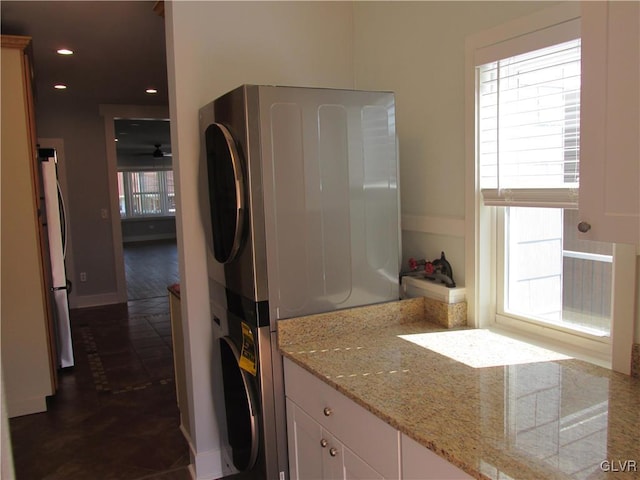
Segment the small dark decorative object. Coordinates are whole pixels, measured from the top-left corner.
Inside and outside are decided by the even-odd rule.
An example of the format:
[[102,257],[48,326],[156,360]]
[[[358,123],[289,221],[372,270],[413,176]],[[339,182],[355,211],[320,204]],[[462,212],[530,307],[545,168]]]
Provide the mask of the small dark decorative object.
[[[444,252],[441,252],[441,257],[430,262],[423,259],[419,260],[412,258],[409,259],[409,265],[410,271],[408,275],[419,276],[432,280],[438,280],[449,288],[454,288],[456,285],[453,276],[452,268],[450,264],[447,260]],[[419,271],[420,266],[424,266],[424,271]]]

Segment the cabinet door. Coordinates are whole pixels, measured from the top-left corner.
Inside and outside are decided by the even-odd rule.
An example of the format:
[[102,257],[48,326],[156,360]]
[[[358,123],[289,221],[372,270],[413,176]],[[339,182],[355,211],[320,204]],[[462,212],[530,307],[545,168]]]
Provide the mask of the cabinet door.
[[292,401],[287,398],[287,417],[290,476],[291,480],[384,480],[383,476],[377,472],[363,460],[346,447],[329,432],[323,428]]
[[467,480],[472,478],[462,470],[403,434],[401,438],[402,462],[402,476],[403,480]]
[[343,478],[346,480],[384,480],[384,477],[346,447],[343,450]]
[[292,362],[285,358],[284,364],[285,376],[285,387],[287,398],[292,400],[326,431],[332,434],[358,457],[362,459],[376,471],[386,478],[397,478],[399,474],[399,434],[397,430],[330,386]]
[[46,270],[47,252],[44,248],[42,226],[38,216],[41,201],[36,189],[37,177],[29,61],[24,52],[30,43],[30,38],[2,35],[1,74],[1,117],[0,214],[2,237],[0,252],[1,274],[0,282],[2,299],[0,313],[2,364],[8,416],[12,417],[47,411],[46,397],[55,393],[54,332],[52,322],[51,300],[47,286],[50,273]]
[[640,239],[640,143],[637,135],[640,130],[640,100],[639,96],[640,72],[640,2],[582,2],[582,69],[580,177],[580,220],[590,226],[590,230],[580,235],[585,239],[638,244]]
[[344,469],[344,445],[341,443],[327,431],[323,429],[321,444],[323,463],[322,467],[323,479],[328,480],[345,480]]
[[323,432],[321,426],[305,413],[291,400],[286,399],[288,445],[290,476],[291,480],[308,480],[325,478],[323,472],[323,449],[321,444]]

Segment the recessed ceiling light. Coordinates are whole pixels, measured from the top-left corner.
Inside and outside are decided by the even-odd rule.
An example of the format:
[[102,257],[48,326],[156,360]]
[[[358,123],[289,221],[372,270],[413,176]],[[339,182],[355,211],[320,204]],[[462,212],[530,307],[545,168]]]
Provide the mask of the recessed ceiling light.
[[64,48],[56,50],[58,51],[56,52],[61,55],[73,55],[74,52],[72,50]]
[[149,88],[144,91],[148,94],[156,94],[158,93],[157,89],[151,88]]
[[56,84],[55,86],[54,84],[54,89],[60,90],[64,90],[67,89],[67,86],[62,84]]

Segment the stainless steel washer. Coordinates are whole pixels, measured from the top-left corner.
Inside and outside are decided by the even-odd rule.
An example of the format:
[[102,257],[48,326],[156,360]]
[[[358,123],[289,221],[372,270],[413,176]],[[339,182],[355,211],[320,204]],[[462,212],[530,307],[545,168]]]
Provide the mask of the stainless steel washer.
[[[277,353],[276,320],[399,299],[400,238],[398,177],[394,97],[393,93],[330,89],[243,85],[200,109],[202,205],[201,209],[208,248],[207,263],[212,311],[219,314],[223,339],[215,344],[214,368],[224,371],[224,401],[218,398],[216,408],[226,410],[219,423],[226,424],[229,455],[238,472],[254,472],[266,480],[288,479],[286,420],[281,356]],[[252,355],[256,363],[255,373],[246,363]],[[241,350],[248,342],[254,342],[254,352]]]
[[274,402],[273,397],[271,360],[272,350],[269,326],[257,327],[257,319],[262,315],[266,315],[266,304],[257,303],[230,293],[228,300],[229,329],[227,335],[219,338],[227,431],[227,439],[231,448],[231,455],[234,466],[245,474],[242,478],[260,479],[271,478],[267,473],[277,470],[277,448],[273,416]]

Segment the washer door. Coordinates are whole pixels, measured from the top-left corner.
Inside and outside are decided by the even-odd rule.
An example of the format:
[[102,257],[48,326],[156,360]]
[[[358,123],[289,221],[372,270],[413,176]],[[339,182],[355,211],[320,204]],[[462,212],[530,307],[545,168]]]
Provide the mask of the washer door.
[[258,430],[258,404],[255,391],[251,386],[251,382],[255,381],[251,375],[239,367],[240,352],[230,337],[222,337],[220,341],[223,379],[228,440],[232,450],[232,457],[235,467],[241,472],[249,470],[255,465],[258,454],[259,445]]
[[241,159],[234,140],[230,132],[223,124],[213,123],[206,128],[205,135],[206,159],[208,175],[209,198],[215,258],[221,263],[229,263],[236,258],[242,245],[244,218],[246,213],[245,202],[245,183]]

